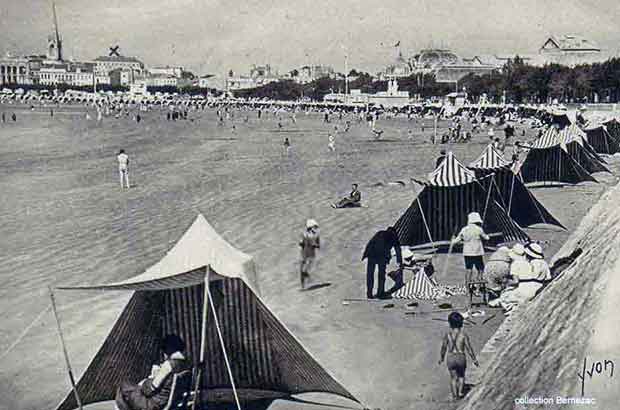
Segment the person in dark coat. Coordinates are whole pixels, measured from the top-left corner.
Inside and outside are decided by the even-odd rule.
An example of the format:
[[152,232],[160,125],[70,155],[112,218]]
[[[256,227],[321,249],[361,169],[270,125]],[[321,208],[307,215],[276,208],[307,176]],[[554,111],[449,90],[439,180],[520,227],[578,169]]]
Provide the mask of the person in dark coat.
[[164,361],[160,366],[153,366],[150,376],[139,383],[135,384],[125,381],[122,382],[116,393],[116,405],[119,410],[161,410],[166,406],[171,392],[173,375],[189,369],[189,364],[183,353],[185,349],[185,343],[179,336],[172,334],[166,336],[162,342]]
[[374,284],[374,275],[375,267],[378,267],[378,289],[376,297],[380,299],[386,299],[390,297],[385,291],[386,268],[390,261],[391,257],[391,249],[394,248],[399,269],[402,269],[403,265],[400,243],[396,231],[394,227],[390,227],[385,230],[377,232],[370,240],[367,244],[363,254],[362,260],[367,259],[367,298],[370,299],[374,298],[373,294]]

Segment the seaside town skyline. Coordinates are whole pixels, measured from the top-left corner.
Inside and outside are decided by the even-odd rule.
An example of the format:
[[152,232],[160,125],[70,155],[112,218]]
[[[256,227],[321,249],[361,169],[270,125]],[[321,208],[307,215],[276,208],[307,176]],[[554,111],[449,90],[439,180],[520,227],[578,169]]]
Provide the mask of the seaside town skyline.
[[[202,3],[191,0],[176,1],[163,22],[158,12],[162,6],[159,1],[125,3],[116,1],[107,2],[103,5],[90,1],[60,0],[56,2],[65,58],[87,62],[105,53],[108,47],[119,45],[123,56],[137,57],[148,66],[181,66],[197,75],[214,74],[220,83],[230,70],[236,73],[246,73],[252,64],[269,64],[281,73],[307,65],[326,65],[344,73],[344,55],[348,56],[348,67],[373,73],[382,71],[401,52],[407,59],[424,48],[442,48],[451,50],[461,57],[489,54],[510,55],[534,55],[547,38],[554,35],[576,35],[587,39],[601,49],[602,57],[617,56],[620,36],[614,29],[620,13],[609,1],[598,2],[554,1],[540,5],[533,1],[520,2],[518,6],[489,4],[485,7],[462,4],[458,13],[452,12],[454,2],[378,5],[367,2],[311,5],[307,2],[286,6],[276,1],[223,4],[218,2]],[[22,2],[7,4],[0,10],[0,19],[4,22],[6,39],[0,53],[16,55],[44,54],[45,39],[53,29],[51,1],[26,0]],[[589,13],[582,13],[585,6]]]

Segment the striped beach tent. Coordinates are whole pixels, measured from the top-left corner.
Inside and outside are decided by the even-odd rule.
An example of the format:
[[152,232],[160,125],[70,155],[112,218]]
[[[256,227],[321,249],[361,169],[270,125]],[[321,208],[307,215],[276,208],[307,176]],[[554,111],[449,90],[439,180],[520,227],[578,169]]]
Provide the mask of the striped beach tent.
[[612,137],[620,141],[620,120],[616,117],[611,117],[607,119],[601,124],[605,126]]
[[566,229],[536,198],[532,193],[525,185],[518,174],[515,173],[512,167],[512,163],[508,162],[501,153],[496,150],[490,143],[479,157],[469,165],[469,168],[475,172],[477,178],[481,179],[487,177],[491,178],[493,182],[492,188],[498,190],[502,205],[507,211],[510,217],[517,222],[520,226],[525,227],[537,224],[548,224],[557,226]]
[[590,144],[587,140],[587,134],[574,123],[573,123],[559,130],[558,131],[560,140],[567,151],[580,165],[590,173],[601,172],[610,172],[608,168],[605,166],[605,162]]
[[392,295],[394,298],[403,299],[436,300],[442,292],[440,288],[428,278],[423,269],[419,269],[415,274],[413,278],[409,281],[401,288]]
[[596,152],[600,154],[606,154],[611,155],[620,152],[620,134],[615,137],[608,131],[608,127],[599,123],[597,124],[589,124],[583,129],[587,136],[587,140]]
[[519,173],[524,183],[546,183],[551,182],[572,184],[576,184],[587,181],[597,182],[595,178],[574,158],[570,155],[558,130],[554,127],[549,127],[543,133],[533,144],[527,146],[528,150],[527,154],[523,160],[515,166],[515,172]]
[[451,151],[436,170],[428,175],[428,181],[418,181],[423,187],[409,207],[394,225],[401,244],[416,247],[437,247],[446,248],[450,241],[467,222],[467,215],[472,212],[478,212],[483,218],[483,227],[495,242],[508,241],[525,241],[528,237],[514,220],[512,220],[503,207],[497,190],[491,189],[491,178],[477,179],[475,174],[456,159]]
[[178,334],[187,344],[186,354],[194,368],[194,384],[204,405],[226,405],[232,409],[235,403],[251,407],[251,402],[260,401],[267,402],[305,392],[325,392],[341,396],[357,402],[356,398],[323,368],[259,297],[255,264],[252,257],[234,248],[216,232],[203,216],[199,215],[182,237],[160,261],[139,275],[121,282],[107,284],[60,288],[76,292],[87,289],[106,290],[125,290],[134,292],[130,300],[77,384],[74,392],[70,392],[56,410],[69,410],[78,407],[78,396],[82,405],[113,400],[120,382],[124,380],[136,382],[148,376],[152,365],[160,361],[159,342],[165,334]]

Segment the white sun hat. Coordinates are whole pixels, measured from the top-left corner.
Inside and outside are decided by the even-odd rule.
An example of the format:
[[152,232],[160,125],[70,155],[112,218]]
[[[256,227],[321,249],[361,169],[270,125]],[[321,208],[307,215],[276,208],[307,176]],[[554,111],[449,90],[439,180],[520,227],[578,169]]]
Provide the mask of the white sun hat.
[[478,212],[473,212],[468,214],[468,224],[480,223],[481,225],[483,222]]

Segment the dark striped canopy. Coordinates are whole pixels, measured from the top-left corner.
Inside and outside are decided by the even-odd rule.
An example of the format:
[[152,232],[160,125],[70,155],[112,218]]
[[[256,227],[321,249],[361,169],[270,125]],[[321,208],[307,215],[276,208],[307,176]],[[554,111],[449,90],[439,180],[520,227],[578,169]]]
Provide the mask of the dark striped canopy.
[[428,184],[435,186],[448,187],[457,186],[470,183],[476,180],[476,175],[457,160],[452,152],[448,152],[445,158],[437,168],[433,172],[428,175]]
[[[202,399],[210,403],[233,403],[232,387],[216,329],[215,315],[208,311],[205,363],[200,363],[201,330],[206,275],[208,270],[210,292],[221,330],[224,344],[232,369],[233,379],[242,402],[257,400],[271,400],[305,392],[322,392],[335,394],[358,401],[321,366],[271,311],[256,292],[257,283],[249,284],[250,271],[254,266],[244,253],[233,249],[222,237],[200,236],[212,231],[205,218],[199,218],[160,262],[141,275],[123,282],[107,285],[82,287],[76,289],[120,289],[135,290],[133,295],[106,339],[77,384],[77,390],[83,404],[112,400],[121,381],[138,382],[149,375],[152,364],[161,363],[159,342],[165,334],[175,333],[186,341],[187,355],[196,370],[201,368],[204,376],[201,380]],[[78,407],[74,395],[70,392],[56,410],[70,410]],[[211,256],[213,263],[187,270],[199,261],[208,262]],[[214,253],[204,248],[205,243],[219,251]],[[231,273],[219,269],[232,268]],[[191,254],[202,250],[201,256]]]
[[605,125],[599,124],[592,124],[585,128],[584,130],[587,135],[587,140],[596,152],[600,154],[607,154],[611,155],[620,152],[620,135],[617,137],[612,136]]
[[394,225],[402,245],[419,246],[430,244],[434,246],[447,244],[467,222],[467,215],[472,212],[478,212],[483,218],[483,227],[488,234],[492,235],[495,242],[508,241],[526,241],[529,237],[508,214],[501,204],[502,200],[497,190],[492,188],[492,178],[477,179],[475,173],[468,169],[457,160],[452,153],[449,153],[443,163],[429,176],[429,182],[420,182],[424,187],[409,207]]

